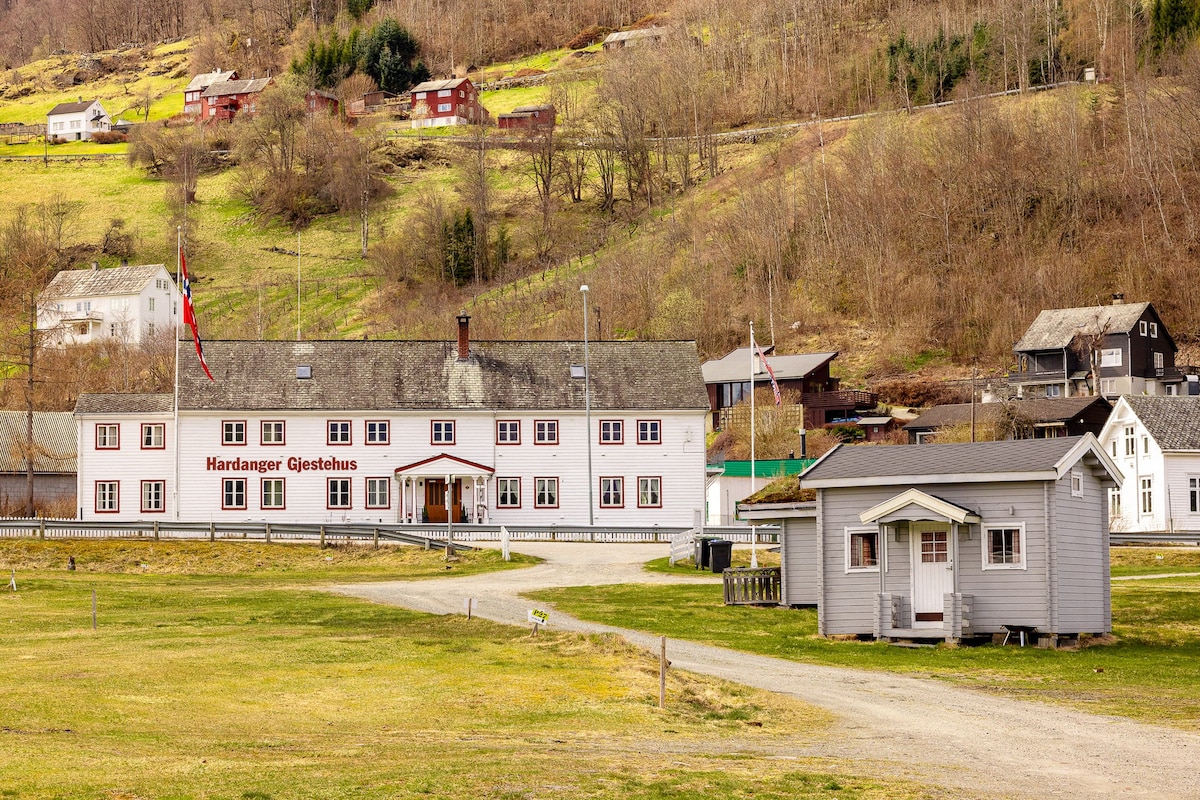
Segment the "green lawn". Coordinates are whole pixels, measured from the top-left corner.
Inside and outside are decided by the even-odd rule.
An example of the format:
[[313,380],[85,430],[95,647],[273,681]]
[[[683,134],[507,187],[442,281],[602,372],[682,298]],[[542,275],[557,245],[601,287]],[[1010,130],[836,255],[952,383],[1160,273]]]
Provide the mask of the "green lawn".
[[[583,619],[809,663],[918,674],[947,680],[991,692],[1063,703],[1099,713],[1114,713],[1200,731],[1200,577],[1114,582],[1112,594],[1115,641],[1074,651],[992,646],[904,649],[880,643],[835,641],[816,636],[816,610],[724,606],[720,585],[655,586],[632,585],[544,590],[530,596]],[[1114,548],[1114,563],[1121,562],[1121,570],[1141,569],[1167,561],[1170,572],[1183,571],[1178,562],[1191,563],[1200,553]]]
[[[447,565],[439,553],[411,548],[331,548],[276,544],[25,542],[0,542],[0,568],[17,570],[18,591],[0,593],[0,736],[0,798],[409,798],[914,798],[935,796],[900,780],[856,777],[818,760],[771,759],[772,746],[802,747],[826,735],[827,715],[782,697],[680,672],[670,673],[667,710],[658,710],[656,661],[617,638],[546,632],[532,639],[527,631],[460,616],[436,617],[332,595],[319,588],[335,581],[444,575]],[[451,563],[451,574],[504,567],[492,550]],[[66,555],[76,555],[77,572],[64,570]],[[98,628],[91,625],[92,591],[96,596]]]

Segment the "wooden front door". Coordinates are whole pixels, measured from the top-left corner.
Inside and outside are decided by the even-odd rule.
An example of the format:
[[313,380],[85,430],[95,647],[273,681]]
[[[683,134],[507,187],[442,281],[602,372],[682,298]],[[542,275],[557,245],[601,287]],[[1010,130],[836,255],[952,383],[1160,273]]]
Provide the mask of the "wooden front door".
[[[447,487],[446,481],[442,479],[425,479],[425,505],[428,521],[432,523],[447,523],[446,499]],[[453,484],[453,496],[451,500],[451,505],[455,513],[455,521],[461,520],[462,516],[461,493],[461,484],[456,480]]]
[[950,530],[948,525],[938,526],[915,526],[910,537],[913,544],[913,591],[912,600],[914,628],[943,626],[944,595],[953,591],[953,563],[950,551]]

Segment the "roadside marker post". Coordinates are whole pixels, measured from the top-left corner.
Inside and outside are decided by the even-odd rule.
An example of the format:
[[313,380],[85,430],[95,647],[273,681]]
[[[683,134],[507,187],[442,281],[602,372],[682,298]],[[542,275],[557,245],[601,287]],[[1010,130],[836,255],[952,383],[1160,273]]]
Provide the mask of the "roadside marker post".
[[549,614],[545,611],[537,609],[531,609],[528,613],[528,621],[532,623],[533,627],[531,632],[531,636],[537,637],[540,626],[548,625],[549,619]]
[[17,592],[17,586],[15,578],[15,567],[12,571],[10,582],[10,587],[12,592]]
[[464,606],[466,610],[467,614],[467,619],[469,622],[472,618],[473,598],[469,597],[464,599]]
[[96,591],[94,588],[91,593],[92,607],[92,624],[93,630],[97,630],[97,606]]

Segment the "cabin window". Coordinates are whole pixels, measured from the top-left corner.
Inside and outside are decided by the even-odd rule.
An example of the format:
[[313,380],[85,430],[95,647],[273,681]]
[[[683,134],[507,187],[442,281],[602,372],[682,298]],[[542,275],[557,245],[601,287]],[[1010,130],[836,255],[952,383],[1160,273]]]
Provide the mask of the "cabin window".
[[1005,524],[1007,525],[984,526],[984,569],[1025,569],[1025,532],[1023,524]]
[[620,420],[602,420],[600,423],[600,444],[619,444],[623,443],[623,422]]
[[1153,352],[1153,358],[1154,368],[1160,371],[1164,369],[1164,362],[1165,364],[1164,354],[1160,352]]
[[455,440],[454,421],[439,421],[431,421],[431,442],[435,444],[454,444]]
[[639,420],[637,424],[638,428],[638,444],[661,444],[661,422],[657,420]]
[[1153,513],[1153,486],[1152,478],[1147,477],[1140,480],[1140,510],[1143,515],[1149,515]]
[[390,443],[390,429],[389,422],[385,420],[379,420],[375,421],[367,421],[365,425],[366,444],[385,445]]
[[95,430],[96,449],[119,449],[119,424],[97,424]]
[[497,508],[520,508],[520,478],[497,478]]
[[246,421],[224,421],[222,424],[222,445],[244,445],[246,442],[245,433]]
[[1071,472],[1071,492],[1073,497],[1083,497],[1083,472],[1076,470]]
[[1154,322],[1149,322],[1149,334],[1151,338],[1158,338],[1158,325]]
[[1116,394],[1116,379],[1100,379],[1100,394],[1106,396]]
[[1125,443],[1124,452],[1125,456],[1130,457],[1136,455],[1136,450],[1135,431],[1133,426],[1126,426],[1124,429],[1124,437]]
[[446,103],[440,103],[437,107],[438,113],[443,113],[450,112],[452,108],[452,104]]
[[151,423],[142,425],[142,449],[164,449],[165,427],[165,423]]
[[1115,488],[1109,490],[1109,512],[1110,522],[1114,519],[1118,519],[1122,516],[1121,493],[1120,489]]
[[437,97],[450,97],[452,94],[452,90],[446,89],[444,90],[439,90]]
[[267,478],[262,480],[261,485],[261,509],[285,509],[285,479],[281,478]]
[[520,443],[520,422],[517,420],[501,420],[496,422],[496,443],[499,445],[511,445]]
[[1062,396],[1062,387],[1056,384],[1047,385],[1045,394],[1047,398],[1057,398]]
[[535,420],[535,444],[558,444],[558,424],[557,420]]
[[1148,336],[1148,322],[1145,320],[1140,320],[1139,323],[1139,332],[1141,336]]
[[879,568],[879,556],[878,552],[879,538],[878,528],[846,528],[846,572],[863,571],[877,572]]
[[327,444],[351,444],[351,421],[343,421],[335,420],[327,422]]
[[1120,367],[1122,364],[1122,352],[1120,348],[1107,348],[1101,350],[1101,354],[1100,367]]

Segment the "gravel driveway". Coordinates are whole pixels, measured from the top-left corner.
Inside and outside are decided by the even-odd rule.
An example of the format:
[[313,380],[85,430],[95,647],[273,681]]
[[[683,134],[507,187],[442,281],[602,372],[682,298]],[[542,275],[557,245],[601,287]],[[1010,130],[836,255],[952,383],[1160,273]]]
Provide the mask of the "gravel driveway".
[[[786,744],[766,754],[777,757],[830,757],[852,772],[899,776],[945,787],[953,794],[1002,798],[1200,798],[1200,736],[1162,727],[1026,701],[1012,700],[929,680],[884,673],[807,665],[678,640],[667,641],[672,666],[790,695],[834,713],[837,718],[832,734],[811,745]],[[334,592],[438,614],[464,612],[463,598],[474,597],[476,615],[501,622],[523,625],[532,602],[518,598],[518,593],[548,587],[634,583],[683,583],[689,578],[644,572],[641,563],[666,554],[663,546],[544,543],[522,543],[512,548],[547,560],[542,564],[526,569],[439,580],[336,586]],[[614,632],[657,653],[658,638],[637,632],[584,622],[553,611],[551,628],[590,632]],[[691,581],[720,582],[718,577],[699,575]]]

